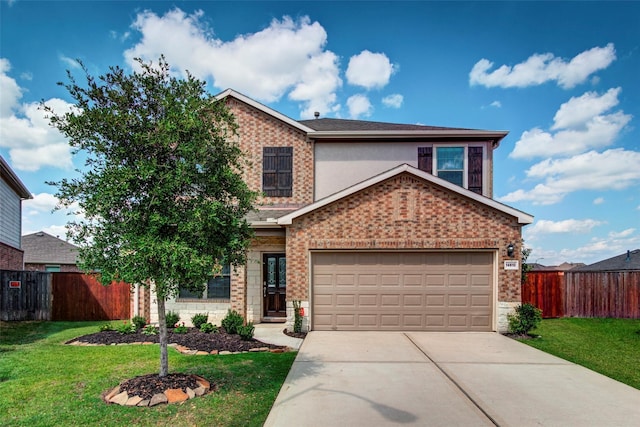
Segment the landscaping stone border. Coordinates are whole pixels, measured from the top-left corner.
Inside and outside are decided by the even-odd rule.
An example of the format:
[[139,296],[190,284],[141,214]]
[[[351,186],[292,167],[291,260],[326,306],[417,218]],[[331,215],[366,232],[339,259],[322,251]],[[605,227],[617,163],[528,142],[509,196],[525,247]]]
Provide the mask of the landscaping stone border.
[[181,389],[168,389],[163,392],[155,394],[151,399],[143,399],[139,396],[129,396],[127,391],[121,391],[120,384],[106,394],[104,397],[105,402],[112,404],[116,404],[124,406],[152,407],[161,404],[166,404],[181,403],[193,398],[202,396],[209,392],[211,387],[209,381],[197,375],[191,375],[199,386],[196,389],[186,388],[186,392]]
[[[259,352],[282,353],[295,350],[289,347],[281,348],[273,348],[265,347],[253,348],[249,350],[236,352],[212,350],[211,352],[193,350],[187,347],[175,343],[171,343],[167,346],[174,348],[179,352],[188,355],[226,355]],[[103,344],[87,343],[75,340],[67,345],[78,346],[110,346],[133,345],[154,345],[159,343],[149,342],[139,342],[115,344],[116,343],[107,345]]]

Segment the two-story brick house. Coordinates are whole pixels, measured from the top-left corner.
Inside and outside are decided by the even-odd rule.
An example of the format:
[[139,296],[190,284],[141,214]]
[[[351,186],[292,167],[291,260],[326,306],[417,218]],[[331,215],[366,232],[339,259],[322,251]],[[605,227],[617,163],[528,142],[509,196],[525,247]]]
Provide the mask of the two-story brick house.
[[[245,268],[225,270],[222,276],[210,280],[202,297],[184,292],[167,303],[167,310],[178,311],[187,323],[193,313],[208,312],[212,320],[219,321],[230,307],[255,323],[293,319],[292,301],[301,301],[307,328],[314,330],[380,330],[489,331],[506,329],[506,316],[520,301],[520,272],[513,262],[521,259],[521,227],[532,222],[533,217],[492,199],[493,152],[508,132],[449,128],[335,119],[317,119],[297,121],[230,89],[217,96],[234,112],[239,128],[238,142],[252,164],[243,177],[251,188],[263,193],[259,210],[248,218],[255,231]],[[152,322],[158,319],[152,303]]]

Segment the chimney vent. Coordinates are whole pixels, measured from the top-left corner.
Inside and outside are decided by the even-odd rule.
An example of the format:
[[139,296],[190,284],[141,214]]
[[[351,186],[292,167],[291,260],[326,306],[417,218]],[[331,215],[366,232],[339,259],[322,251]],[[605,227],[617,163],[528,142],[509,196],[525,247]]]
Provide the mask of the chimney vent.
[[627,252],[627,254],[626,261],[629,262],[631,258],[631,253],[629,249]]
[[314,116],[317,120],[319,118],[320,114],[321,113],[317,111],[315,113],[314,111]]

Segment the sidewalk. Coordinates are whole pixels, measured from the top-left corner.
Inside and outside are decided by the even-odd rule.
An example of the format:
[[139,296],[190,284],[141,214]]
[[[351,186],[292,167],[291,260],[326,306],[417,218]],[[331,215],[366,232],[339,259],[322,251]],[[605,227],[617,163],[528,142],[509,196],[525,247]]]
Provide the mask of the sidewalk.
[[255,324],[254,339],[269,344],[291,347],[290,348],[298,351],[303,341],[302,339],[290,337],[283,332],[286,326],[282,323],[261,323],[259,324]]

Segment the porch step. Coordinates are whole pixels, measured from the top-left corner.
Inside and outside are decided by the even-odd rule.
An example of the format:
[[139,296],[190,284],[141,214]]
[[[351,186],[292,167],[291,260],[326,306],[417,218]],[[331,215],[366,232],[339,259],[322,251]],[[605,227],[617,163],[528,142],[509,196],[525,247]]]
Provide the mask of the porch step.
[[285,323],[286,321],[286,317],[265,317],[262,319],[262,323]]

